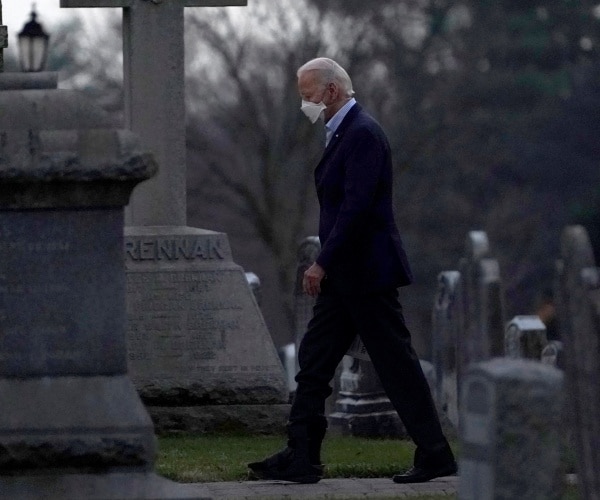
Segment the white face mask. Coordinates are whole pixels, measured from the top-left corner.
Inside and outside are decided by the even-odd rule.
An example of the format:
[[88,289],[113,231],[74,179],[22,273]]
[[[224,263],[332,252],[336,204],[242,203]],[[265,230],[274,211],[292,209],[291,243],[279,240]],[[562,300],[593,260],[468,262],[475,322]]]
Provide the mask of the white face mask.
[[301,110],[308,118],[314,125],[317,122],[319,118],[323,118],[324,114],[324,110],[328,107],[321,101],[320,103],[315,103],[303,100],[302,99]]

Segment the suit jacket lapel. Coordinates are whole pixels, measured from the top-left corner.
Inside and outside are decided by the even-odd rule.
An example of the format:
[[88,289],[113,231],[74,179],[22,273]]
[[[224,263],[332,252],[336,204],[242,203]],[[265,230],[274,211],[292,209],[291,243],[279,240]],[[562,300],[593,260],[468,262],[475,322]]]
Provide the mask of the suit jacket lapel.
[[348,112],[334,133],[329,143],[325,149],[323,155],[316,168],[318,170],[325,162],[327,158],[336,148],[344,133],[350,124],[361,110],[362,108],[357,102]]

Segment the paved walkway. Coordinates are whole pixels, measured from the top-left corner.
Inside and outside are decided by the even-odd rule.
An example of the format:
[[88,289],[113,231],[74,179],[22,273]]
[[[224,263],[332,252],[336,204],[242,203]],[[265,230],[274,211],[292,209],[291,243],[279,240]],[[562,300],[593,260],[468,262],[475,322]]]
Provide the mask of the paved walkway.
[[204,483],[212,498],[223,500],[267,499],[272,500],[354,500],[358,499],[385,500],[409,498],[421,494],[449,495],[456,493],[458,486],[458,476],[452,476],[437,479],[424,483],[405,485],[395,484],[390,478],[350,479],[324,479],[317,483],[307,485],[275,481],[252,481]]
[[[219,500],[354,500],[362,499],[375,500],[387,500],[411,498],[420,495],[439,496],[441,500],[446,497],[455,499],[458,490],[459,480],[458,475],[435,479],[425,483],[421,483],[404,485],[396,484],[389,478],[378,478],[362,479],[358,478],[342,479],[323,479],[319,483],[306,485],[276,481],[250,481],[199,483],[189,485],[192,489],[197,486],[212,499]],[[577,484],[577,476],[569,473],[566,477],[567,484]]]

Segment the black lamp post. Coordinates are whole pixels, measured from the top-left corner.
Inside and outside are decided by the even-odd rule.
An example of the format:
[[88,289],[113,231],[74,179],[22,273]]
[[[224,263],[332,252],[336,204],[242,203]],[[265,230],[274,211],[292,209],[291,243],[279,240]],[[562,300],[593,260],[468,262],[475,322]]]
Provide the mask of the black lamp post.
[[7,27],[2,25],[2,1],[0,0],[0,72],[3,72],[4,66],[3,49],[8,46],[8,42]]
[[36,21],[37,15],[34,8],[32,8],[31,16],[31,20],[25,24],[22,31],[18,34],[19,52],[21,67],[23,72],[38,72],[43,70],[45,65],[47,56],[49,35],[45,33],[41,24]]

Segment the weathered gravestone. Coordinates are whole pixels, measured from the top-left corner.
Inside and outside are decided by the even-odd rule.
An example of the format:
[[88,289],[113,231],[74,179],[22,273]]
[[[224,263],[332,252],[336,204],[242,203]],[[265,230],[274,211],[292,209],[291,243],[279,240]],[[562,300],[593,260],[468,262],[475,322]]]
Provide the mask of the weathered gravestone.
[[[0,75],[0,85],[13,89],[0,91],[0,499],[51,499],[206,498],[204,488],[178,485],[152,474],[157,449],[152,423],[127,373],[125,325],[125,271],[122,257],[123,241],[123,209],[134,186],[154,173],[157,165],[149,153],[142,153],[131,131],[112,129],[106,117],[75,92],[44,88],[43,82],[57,79],[24,75]],[[32,89],[42,80],[39,90],[16,90],[19,80]]]
[[432,361],[435,371],[435,388],[433,393],[444,427],[451,427],[448,431],[458,429],[458,396],[457,373],[457,345],[460,334],[460,312],[462,308],[458,291],[461,274],[457,271],[443,271],[438,276],[438,286],[432,314]]
[[262,301],[261,284],[260,279],[255,273],[251,272],[245,272],[246,280],[250,288],[258,306],[260,307]]
[[557,264],[557,270],[559,287],[557,291],[559,326],[564,344],[567,385],[567,424],[573,427],[578,467],[579,487],[583,498],[600,498],[600,403],[600,392],[597,387],[600,376],[600,279],[593,252],[586,230],[581,226],[569,226],[564,229],[561,238],[561,258]]
[[[192,228],[179,228],[179,234],[174,236],[169,228],[146,228],[137,227],[135,238],[126,238],[128,309],[128,355],[134,381],[158,428],[162,430],[202,432],[206,431],[239,429],[264,432],[275,432],[282,429],[287,417],[288,405],[278,405],[288,399],[282,367],[261,315],[254,313],[258,307],[241,268],[233,263],[225,234]],[[130,235],[130,228],[126,228],[125,235]],[[246,288],[239,287],[241,279]]]
[[548,364],[556,367],[563,370],[565,369],[564,349],[564,345],[561,341],[553,340],[546,345],[542,351],[540,359],[542,363]]
[[333,411],[328,417],[330,427],[332,432],[344,435],[351,435],[357,437],[406,437],[406,432],[396,412],[382,387],[381,382],[371,362],[350,356],[344,356],[342,363],[342,370],[339,376],[339,390],[335,395],[335,405]]
[[458,499],[463,500],[486,500],[539,499],[549,500],[561,498],[563,486],[560,465],[560,430],[563,401],[562,383],[563,376],[560,370],[535,361],[522,359],[496,358],[492,360],[471,365],[463,380],[460,409],[461,414],[459,471],[460,478]]
[[465,257],[460,260],[459,265],[460,279],[459,284],[460,302],[462,306],[460,317],[460,328],[461,334],[458,339],[457,364],[457,381],[460,395],[461,379],[462,375],[470,363],[487,360],[497,356],[502,356],[504,349],[504,301],[499,266],[497,260],[490,257],[490,248],[486,233],[482,231],[472,231],[467,234],[465,253]]
[[505,343],[505,356],[511,358],[526,358],[540,360],[543,349],[547,344],[546,331],[546,327],[539,317],[534,315],[520,315],[515,317],[506,324]]
[[288,395],[283,368],[242,268],[234,263],[226,234],[186,226],[184,59],[184,7],[246,5],[246,0],[61,0],[61,7],[123,7],[125,114],[126,126],[138,134],[144,146],[155,153],[161,170],[157,178],[135,190],[128,208],[125,235],[125,257],[127,273],[128,349],[131,375],[159,431],[204,431],[225,428],[265,432],[282,430],[288,414]]
[[[343,357],[342,370],[339,376],[339,390],[336,395],[334,410],[328,416],[331,431],[338,434],[369,438],[381,438],[385,437],[406,438],[408,434],[400,418],[383,389],[381,381],[375,370],[372,362],[348,355]],[[420,359],[421,366],[433,394],[435,383],[435,376],[433,364]]]
[[341,364],[342,369],[339,375],[339,382],[338,391],[334,393],[335,403],[333,410],[328,416],[331,432],[338,434],[364,437],[385,436],[403,434],[403,429],[395,412],[381,385],[380,380],[373,367],[372,363],[345,355]]

